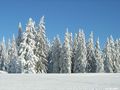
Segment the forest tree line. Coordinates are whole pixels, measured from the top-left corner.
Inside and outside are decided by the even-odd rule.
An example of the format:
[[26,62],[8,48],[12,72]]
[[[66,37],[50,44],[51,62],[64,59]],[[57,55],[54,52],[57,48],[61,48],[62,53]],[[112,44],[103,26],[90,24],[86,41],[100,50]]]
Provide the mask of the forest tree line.
[[46,32],[44,16],[42,16],[40,20],[39,24],[35,24],[35,20],[34,22],[32,18],[29,18],[27,25],[25,30],[23,30],[21,23],[19,23],[18,28],[18,34],[16,38],[13,34],[13,36],[12,40],[8,39],[5,43],[4,37],[0,44],[0,70],[5,71],[9,73],[116,73],[120,72],[120,39],[116,39],[115,41],[111,35],[107,40],[105,44],[105,47],[101,49],[100,46],[99,41],[99,37],[95,43],[94,45],[93,32],[90,33],[90,37],[86,42],[85,34],[83,30],[79,30],[79,32],[74,34],[74,36],[67,29],[64,37],[64,41],[62,44],[58,34],[55,38],[54,38],[52,42],[49,42],[48,37],[47,39]]

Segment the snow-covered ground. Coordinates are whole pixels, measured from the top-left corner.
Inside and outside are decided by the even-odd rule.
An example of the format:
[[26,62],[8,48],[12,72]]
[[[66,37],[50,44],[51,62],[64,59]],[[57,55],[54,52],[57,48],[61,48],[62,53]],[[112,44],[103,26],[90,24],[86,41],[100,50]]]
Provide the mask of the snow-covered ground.
[[120,90],[120,74],[0,74],[0,90]]
[[3,71],[0,70],[0,74],[7,74],[7,72]]

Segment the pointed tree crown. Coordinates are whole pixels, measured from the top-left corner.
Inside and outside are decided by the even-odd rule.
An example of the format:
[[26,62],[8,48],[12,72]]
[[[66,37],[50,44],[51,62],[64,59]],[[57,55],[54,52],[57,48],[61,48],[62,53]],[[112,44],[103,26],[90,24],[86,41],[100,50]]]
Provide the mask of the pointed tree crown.
[[32,18],[29,18],[26,28],[26,31],[29,32],[32,30],[33,30],[33,29],[35,25],[35,20],[34,22]]
[[90,47],[93,51],[94,48],[94,44],[93,37],[93,32],[91,32],[90,37],[88,42],[89,44],[89,49]]
[[19,32],[22,32],[22,25],[20,21],[18,26]]
[[99,37],[96,42],[96,48],[100,49],[99,41]]
[[42,30],[40,31],[45,33],[46,28],[45,27],[45,18],[46,17],[42,16],[39,23],[39,30]]

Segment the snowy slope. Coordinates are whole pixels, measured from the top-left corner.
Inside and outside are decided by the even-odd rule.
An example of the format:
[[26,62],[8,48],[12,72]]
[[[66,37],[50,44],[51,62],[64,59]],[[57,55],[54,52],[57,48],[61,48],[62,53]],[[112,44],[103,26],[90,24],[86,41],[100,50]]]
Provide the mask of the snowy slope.
[[20,74],[22,75],[16,74],[17,75],[9,74],[1,74],[0,77],[0,90],[120,90],[120,74]]

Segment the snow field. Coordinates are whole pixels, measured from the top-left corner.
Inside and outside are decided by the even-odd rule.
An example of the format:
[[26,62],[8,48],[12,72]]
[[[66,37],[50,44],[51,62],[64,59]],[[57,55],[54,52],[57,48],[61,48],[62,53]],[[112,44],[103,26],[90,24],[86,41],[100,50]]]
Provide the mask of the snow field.
[[94,73],[96,74],[1,74],[0,77],[0,90],[120,90],[120,74],[103,74],[105,73],[98,74]]

